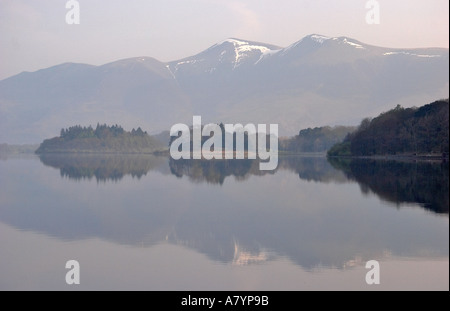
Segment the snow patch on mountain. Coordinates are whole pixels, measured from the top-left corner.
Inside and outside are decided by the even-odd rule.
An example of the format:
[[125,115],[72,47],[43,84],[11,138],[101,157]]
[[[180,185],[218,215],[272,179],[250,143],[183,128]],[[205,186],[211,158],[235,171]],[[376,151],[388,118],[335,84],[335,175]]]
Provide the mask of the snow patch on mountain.
[[169,65],[166,65],[166,67],[169,72],[173,78],[174,79],[176,79],[176,77],[172,71]]
[[194,64],[205,60],[201,59],[191,59],[193,60],[182,61],[175,64],[175,72],[177,72],[178,71],[180,66],[183,65],[185,65]]
[[441,55],[436,55],[418,54],[412,53],[404,51],[401,51],[397,52],[389,52],[383,53],[384,56],[397,55],[407,55],[419,57],[430,58],[441,57]]
[[281,50],[281,48],[273,45],[267,45],[263,43],[254,42],[232,38],[230,38],[215,44],[203,52],[187,59],[180,60],[177,62],[172,62],[170,66],[174,73],[175,73],[183,67],[188,67],[201,69],[204,72],[211,73],[230,64],[232,71],[245,63],[251,64],[255,64],[262,60],[265,57],[273,54]]
[[332,38],[325,36],[321,35],[317,35],[315,34],[308,37],[311,39],[311,40],[316,42],[322,44],[326,41]]
[[352,46],[358,49],[366,49],[363,46],[354,42],[349,41],[347,38],[345,38],[341,41],[344,43]]
[[257,61],[258,63],[265,54],[269,54],[274,51],[272,50],[267,47],[259,45],[255,45],[248,42],[235,39],[229,39],[222,42],[224,43],[225,42],[233,44],[234,48],[235,57],[234,64],[234,68],[238,67],[244,59],[245,59],[251,55],[248,54],[258,51],[261,53],[261,58]]
[[283,49],[278,49],[276,50],[270,50],[262,53],[260,57],[254,64],[255,65],[256,65],[262,61],[264,59],[268,57],[276,54],[280,52],[281,51],[283,51]]
[[315,34],[313,34],[305,37],[284,49],[282,50],[281,55],[283,55],[287,54],[290,50],[294,49],[302,43],[309,42],[305,40],[307,40],[311,41],[318,46],[320,46],[324,44],[324,43],[328,41],[332,41],[338,44],[346,44],[358,49],[366,49],[364,46],[345,37],[329,37],[321,35]]

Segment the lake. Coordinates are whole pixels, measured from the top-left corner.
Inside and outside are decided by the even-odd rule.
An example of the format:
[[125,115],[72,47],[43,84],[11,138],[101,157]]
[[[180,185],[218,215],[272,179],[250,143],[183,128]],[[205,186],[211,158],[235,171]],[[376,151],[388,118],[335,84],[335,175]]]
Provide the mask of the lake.
[[[449,290],[449,163],[375,160],[331,160],[318,156],[280,157],[277,171],[260,171],[257,160],[212,161],[188,160],[174,161],[164,157],[137,155],[44,155],[40,157],[31,155],[0,160],[0,290],[307,290]],[[80,265],[80,285],[67,285],[65,279],[68,269],[64,266],[68,260],[77,260]],[[366,263],[369,259],[380,262],[380,285],[366,284]]]

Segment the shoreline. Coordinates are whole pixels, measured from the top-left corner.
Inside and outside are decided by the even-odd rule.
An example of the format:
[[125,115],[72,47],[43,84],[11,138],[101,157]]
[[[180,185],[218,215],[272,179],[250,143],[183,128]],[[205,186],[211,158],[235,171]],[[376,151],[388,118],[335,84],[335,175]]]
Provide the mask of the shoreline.
[[327,154],[327,158],[344,159],[361,159],[384,160],[402,160],[425,161],[440,161],[445,162],[449,160],[449,156],[437,155],[383,155],[361,156],[328,156]]

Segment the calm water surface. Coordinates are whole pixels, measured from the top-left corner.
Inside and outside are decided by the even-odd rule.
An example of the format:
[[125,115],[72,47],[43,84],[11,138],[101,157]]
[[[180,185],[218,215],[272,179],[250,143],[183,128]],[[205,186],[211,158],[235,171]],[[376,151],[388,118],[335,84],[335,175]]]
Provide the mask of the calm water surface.
[[[54,156],[0,159],[0,290],[31,289],[83,290],[100,289],[177,290],[310,290],[347,289],[366,290],[389,289],[449,289],[449,194],[448,163],[424,163],[362,160],[354,161],[329,161],[321,157],[281,157],[278,169],[273,172],[260,172],[257,161],[170,161],[164,157],[142,156]],[[65,284],[65,262],[72,259],[79,261],[81,268],[81,285],[71,286]],[[381,267],[381,284],[369,286],[365,281],[367,260],[379,260]]]

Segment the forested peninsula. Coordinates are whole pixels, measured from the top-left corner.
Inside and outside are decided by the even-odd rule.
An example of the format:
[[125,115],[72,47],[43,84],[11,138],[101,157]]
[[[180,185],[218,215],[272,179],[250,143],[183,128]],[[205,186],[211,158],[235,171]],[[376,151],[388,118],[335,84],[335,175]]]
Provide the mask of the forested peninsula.
[[425,157],[448,158],[449,148],[449,99],[439,100],[418,108],[403,108],[399,106],[372,119],[367,118],[363,120],[357,130],[346,137],[343,142],[335,145],[328,151],[328,156],[334,157],[345,156],[402,156]]
[[121,126],[117,125],[110,126],[97,124],[95,130],[92,126],[86,127],[78,126],[73,126],[66,129],[62,129],[59,137],[44,140],[36,151],[37,154],[50,153],[153,153],[162,151],[168,149],[165,145],[140,128],[130,131],[125,131]]

